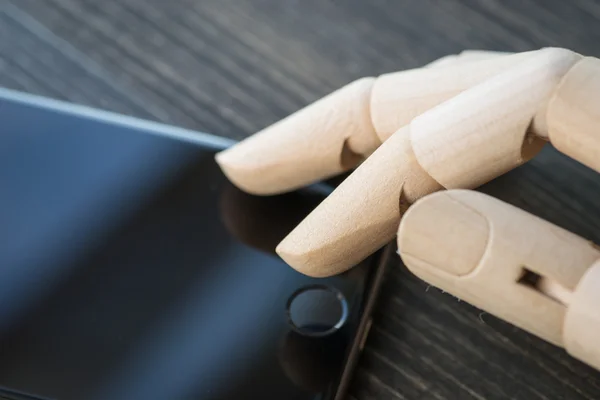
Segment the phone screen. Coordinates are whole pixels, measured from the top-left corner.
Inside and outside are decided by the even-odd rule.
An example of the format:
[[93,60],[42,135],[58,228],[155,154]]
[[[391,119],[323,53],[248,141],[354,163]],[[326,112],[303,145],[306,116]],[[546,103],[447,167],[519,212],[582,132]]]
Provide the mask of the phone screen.
[[324,198],[324,191],[309,189],[278,196],[261,197],[245,194],[228,183],[213,159],[221,145],[215,140],[172,128],[7,92],[0,92],[0,212],[0,386],[6,395],[59,399],[114,400],[156,399],[183,400],[297,399],[330,398],[334,396],[356,337],[378,257],[374,256],[344,274],[326,279],[310,279],[287,266],[274,252],[276,244]]

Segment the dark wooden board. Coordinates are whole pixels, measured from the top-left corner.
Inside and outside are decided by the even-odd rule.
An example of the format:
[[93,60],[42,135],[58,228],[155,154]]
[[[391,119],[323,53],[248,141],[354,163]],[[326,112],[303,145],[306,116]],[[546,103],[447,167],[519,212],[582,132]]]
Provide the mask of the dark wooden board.
[[[0,0],[0,85],[11,88],[240,139],[277,120],[354,79],[421,65],[438,57],[467,48],[520,51],[546,46],[566,47],[588,55],[600,56],[600,5],[593,0],[413,0],[169,0]],[[400,266],[389,271],[377,308],[373,328],[350,389],[349,399],[600,399],[600,373],[572,359],[561,350],[418,281]],[[600,177],[548,147],[533,161],[481,189],[594,241],[600,242]]]

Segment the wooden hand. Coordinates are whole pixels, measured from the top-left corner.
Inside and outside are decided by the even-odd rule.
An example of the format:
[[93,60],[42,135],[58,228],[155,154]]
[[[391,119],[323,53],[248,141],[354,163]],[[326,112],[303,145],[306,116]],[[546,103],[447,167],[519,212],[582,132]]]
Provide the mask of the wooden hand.
[[[430,193],[443,189],[474,188],[528,161],[550,140],[560,151],[600,171],[600,135],[594,133],[600,119],[600,60],[587,58],[566,49],[546,48],[540,50],[515,54],[491,54],[486,60],[468,61],[469,53],[445,59],[427,67],[359,80],[305,108],[218,155],[216,159],[232,182],[247,192],[265,194],[284,192],[359,166],[344,182],[280,243],[277,253],[294,268],[310,276],[330,276],[345,271],[394,238],[402,216],[410,204]],[[486,54],[473,53],[476,59]]]

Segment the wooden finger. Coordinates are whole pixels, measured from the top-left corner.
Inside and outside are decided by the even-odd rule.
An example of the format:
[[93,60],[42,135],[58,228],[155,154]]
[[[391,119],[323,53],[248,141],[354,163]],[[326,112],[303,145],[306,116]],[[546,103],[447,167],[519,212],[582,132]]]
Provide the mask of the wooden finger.
[[544,143],[539,137],[539,133],[529,129],[533,119],[543,105],[547,103],[559,83],[565,75],[582,57],[566,49],[543,49],[536,55],[507,71],[457,96],[449,101],[414,119],[411,125],[411,139],[416,157],[428,174],[446,188],[474,188],[531,159],[540,150]]
[[416,275],[430,284],[443,290],[552,343],[564,347],[574,356],[600,369],[600,343],[597,339],[600,326],[600,250],[587,240],[490,196],[467,190],[451,190],[432,194],[416,202],[407,212],[402,220],[398,233],[398,245],[399,253],[406,266]]
[[402,212],[415,200],[442,187],[425,173],[415,159],[410,142],[410,127],[405,127],[394,135],[332,193],[278,245],[276,251],[289,265],[304,274],[315,277],[323,277],[337,274],[360,262],[370,254],[388,242],[396,233]]
[[575,65],[566,75],[558,87],[555,94],[549,103],[546,113],[548,135],[552,144],[560,151],[600,173],[600,59],[587,57]]

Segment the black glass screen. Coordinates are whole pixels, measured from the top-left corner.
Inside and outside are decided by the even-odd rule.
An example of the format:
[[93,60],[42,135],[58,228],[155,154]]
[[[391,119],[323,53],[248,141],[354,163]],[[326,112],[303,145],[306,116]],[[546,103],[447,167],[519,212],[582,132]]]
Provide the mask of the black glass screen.
[[[248,195],[229,184],[214,162],[215,144],[174,138],[171,128],[86,112],[62,105],[34,104],[28,99],[0,100],[0,386],[8,393],[26,393],[40,398],[104,400],[166,399],[170,400],[295,399],[329,398],[335,391],[363,306],[372,258],[343,275],[325,279],[312,279],[296,272],[275,255],[275,246],[325,195],[316,188],[268,198]],[[312,288],[322,289],[323,299],[297,305],[301,327],[290,323],[290,296]]]

